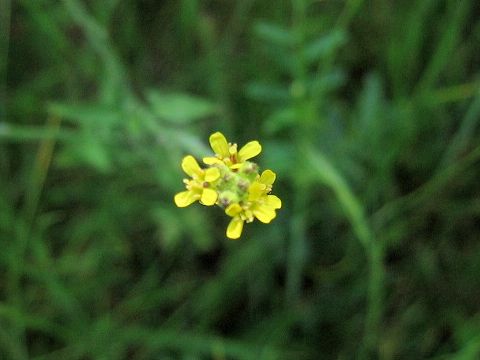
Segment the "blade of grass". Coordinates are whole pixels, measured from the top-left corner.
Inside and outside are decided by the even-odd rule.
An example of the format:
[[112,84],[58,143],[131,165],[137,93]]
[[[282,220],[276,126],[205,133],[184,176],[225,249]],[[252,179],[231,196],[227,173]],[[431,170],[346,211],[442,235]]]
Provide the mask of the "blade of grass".
[[132,327],[122,335],[130,342],[137,343],[137,341],[148,348],[153,354],[156,349],[174,349],[182,353],[191,353],[199,355],[211,356],[220,346],[227,358],[242,359],[248,360],[259,358],[261,354],[265,358],[273,358],[277,359],[281,358],[281,354],[280,350],[267,345],[252,343],[248,343],[236,340],[232,340],[216,336],[206,334],[188,333],[171,330],[162,330],[153,332],[139,328]]
[[87,11],[82,3],[76,0],[63,0],[63,3],[70,16],[74,21],[78,25],[82,28],[88,41],[92,48],[99,56],[103,63],[105,79],[102,84],[101,95],[104,102],[111,104],[115,104],[121,94],[127,95],[129,90],[126,77],[127,73],[114,50],[113,49],[107,30],[92,17]]
[[295,196],[292,212],[294,214],[290,222],[290,231],[292,239],[289,244],[288,250],[287,265],[286,292],[286,303],[289,307],[295,305],[298,301],[300,297],[302,284],[302,276],[307,257],[307,243],[308,239],[307,234],[307,215],[305,209],[307,209],[308,191],[305,185],[297,184],[296,188],[301,189]]
[[355,196],[345,180],[342,176],[325,156],[317,150],[310,148],[305,151],[308,162],[311,167],[315,179],[331,189],[334,193],[346,216],[352,225],[352,229],[365,250],[369,266],[369,275],[367,307],[363,342],[362,357],[369,358],[370,354],[376,350],[380,333],[383,309],[384,295],[384,285],[385,271],[383,267],[383,248],[376,240],[367,221],[363,208],[359,200]]
[[363,0],[348,0],[345,5],[343,10],[337,20],[336,27],[338,29],[346,29],[356,14],[359,12],[365,1]]
[[67,141],[72,139],[76,135],[73,131],[54,129],[46,127],[23,125],[16,125],[9,123],[0,123],[0,139],[4,142],[11,142],[18,143],[32,141],[44,141],[48,140]]
[[[30,177],[30,181],[27,186],[21,221],[17,221],[16,232],[17,237],[14,243],[14,250],[9,253],[10,257],[7,279],[7,285],[9,301],[16,305],[22,303],[22,296],[21,279],[23,271],[25,254],[29,243],[42,190],[51,161],[55,142],[54,138],[43,141],[39,146],[32,173]],[[25,347],[25,340],[24,336],[25,328],[19,323],[14,330],[18,342],[23,342]],[[60,119],[52,117],[48,119],[46,126],[50,128],[54,131],[58,131],[60,124]]]
[[459,128],[449,145],[440,164],[440,168],[443,168],[447,166],[457,159],[461,152],[466,150],[473,139],[475,135],[475,127],[477,127],[480,119],[480,87],[477,87],[477,93],[461,123]]
[[471,82],[450,86],[434,90],[430,95],[426,95],[427,102],[433,106],[436,106],[447,103],[453,103],[465,100],[477,96],[478,91],[480,88],[480,81],[476,80]]
[[449,19],[447,19],[445,28],[439,41],[436,49],[430,58],[430,62],[424,72],[422,77],[416,87],[416,92],[423,92],[433,87],[439,76],[448,64],[450,60],[455,48],[462,39],[461,36],[461,32],[465,25],[467,16],[471,7],[471,3],[467,0],[461,1],[449,1],[449,7],[450,11],[447,12]]
[[412,82],[417,80],[420,62],[416,60],[421,57],[421,51],[425,45],[426,35],[428,28],[429,20],[435,12],[438,2],[435,0],[426,0],[415,2],[408,10],[407,14],[401,17],[402,21],[393,27],[392,38],[387,49],[387,56],[390,76],[393,84],[394,94],[398,97],[405,96],[410,90],[412,86]]
[[10,37],[10,26],[11,4],[11,0],[0,0],[0,34],[3,34],[0,37],[0,122],[2,119],[6,119],[7,113],[6,109],[7,101],[7,70],[9,49]]
[[401,215],[405,216],[407,212],[412,211],[441,193],[444,188],[464,171],[480,160],[480,146],[478,146],[466,156],[460,160],[447,167],[440,170],[428,181],[412,192],[402,197],[396,199],[386,204],[373,215],[372,221],[378,231],[388,224],[394,218]]

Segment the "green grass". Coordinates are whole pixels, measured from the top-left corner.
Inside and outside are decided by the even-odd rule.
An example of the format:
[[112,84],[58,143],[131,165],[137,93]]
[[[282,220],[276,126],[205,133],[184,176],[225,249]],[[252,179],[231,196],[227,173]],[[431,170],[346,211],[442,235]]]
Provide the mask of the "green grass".
[[[480,229],[479,167],[480,77],[480,8],[475,0],[368,1],[354,0],[201,1],[197,0],[162,1],[0,0],[0,263],[0,359],[34,359],[146,359],[382,359],[476,359],[480,357]],[[182,189],[181,158],[188,153],[200,158],[209,152],[207,136],[217,130],[239,143],[256,139],[264,146],[259,165],[278,172],[274,191],[284,203],[272,224],[249,223],[239,242],[224,238],[228,219],[219,210],[195,205],[183,210],[175,207],[172,196]]]

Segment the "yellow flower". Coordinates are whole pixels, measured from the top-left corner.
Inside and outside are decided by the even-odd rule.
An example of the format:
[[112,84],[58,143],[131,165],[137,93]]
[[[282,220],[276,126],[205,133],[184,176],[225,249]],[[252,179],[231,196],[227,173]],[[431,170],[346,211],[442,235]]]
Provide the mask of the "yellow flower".
[[212,183],[219,179],[220,175],[219,169],[215,167],[212,167],[205,170],[201,168],[193,156],[189,155],[182,160],[182,168],[186,174],[192,178],[190,179],[183,179],[187,190],[176,194],[174,198],[175,204],[179,207],[185,207],[198,200],[204,205],[209,206],[213,205],[216,203],[218,196],[217,192],[212,188]]
[[281,201],[277,196],[269,194],[276,177],[275,173],[270,170],[265,170],[260,177],[251,184],[248,190],[248,200],[238,203],[234,203],[228,206],[225,211],[227,215],[233,217],[227,228],[226,234],[229,239],[238,239],[241,235],[243,228],[244,222],[252,222],[255,218],[264,223],[270,223],[276,216],[276,209],[281,209]]
[[249,188],[249,194],[248,201],[256,201],[261,197],[266,195],[270,193],[272,189],[272,186],[276,179],[276,175],[272,170],[266,169],[268,170],[263,171],[259,178],[254,181]]
[[262,148],[258,141],[251,141],[237,151],[237,144],[228,143],[224,135],[218,131],[210,136],[210,144],[216,156],[207,157],[203,159],[208,168],[202,169],[194,157],[189,155],[184,158],[181,165],[184,171],[190,178],[184,180],[186,190],[175,195],[174,199],[176,206],[185,207],[197,201],[204,205],[210,206],[215,204],[224,210],[231,219],[226,231],[227,238],[238,239],[241,235],[245,221],[249,223],[257,219],[263,223],[270,223],[276,216],[276,210],[281,208],[283,202],[276,196],[270,194],[277,175],[271,170],[266,170],[259,174],[259,165],[249,160],[261,152]]
[[227,140],[223,134],[219,132],[216,132],[209,137],[211,147],[215,153],[215,157],[205,157],[203,160],[205,164],[210,165],[217,163],[223,163],[232,169],[237,169],[241,167],[244,162],[256,156],[261,152],[262,148],[258,141],[250,141],[239,150],[237,150],[237,144],[228,143]]

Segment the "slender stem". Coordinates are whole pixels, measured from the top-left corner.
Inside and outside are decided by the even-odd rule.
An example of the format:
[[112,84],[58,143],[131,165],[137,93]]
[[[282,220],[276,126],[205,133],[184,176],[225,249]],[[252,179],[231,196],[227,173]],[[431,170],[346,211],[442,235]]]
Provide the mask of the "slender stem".
[[10,36],[10,32],[11,0],[0,0],[0,34],[4,34],[0,38],[0,122],[6,120],[7,112],[6,106],[7,102],[6,98],[7,96],[7,72],[9,49]]
[[[288,249],[286,287],[286,302],[288,306],[292,306],[298,299],[299,294],[301,293],[302,275],[306,260],[307,252],[307,222],[305,209],[308,201],[308,184],[300,178],[294,177],[295,192],[293,198],[293,217],[290,223],[291,238]],[[304,87],[307,71],[301,50],[304,36],[302,27],[305,22],[306,14],[306,5],[304,0],[292,0],[292,29],[296,31],[299,38],[299,42],[296,46],[296,64],[294,73],[292,74],[295,86],[299,89],[303,89]],[[300,160],[297,162],[301,165],[302,151],[305,143],[308,143],[310,136],[308,129],[310,121],[306,118],[305,105],[309,100],[305,91],[299,91],[293,94],[294,98],[295,108],[299,121],[299,125],[295,130],[296,157]]]
[[378,340],[381,328],[382,315],[384,304],[384,284],[385,272],[383,264],[384,251],[382,246],[375,237],[367,219],[361,203],[356,197],[353,192],[339,172],[336,170],[326,156],[314,148],[311,147],[305,150],[308,162],[314,172],[313,176],[333,191],[346,216],[350,222],[354,233],[364,248],[366,255],[369,268],[367,296],[367,305],[362,348],[359,355],[363,359],[368,359],[375,350],[378,344]]
[[[26,190],[22,221],[19,220],[19,225],[16,229],[17,242],[15,240],[15,250],[11,252],[12,258],[10,259],[8,279],[8,288],[9,300],[16,305],[22,304],[21,293],[21,281],[23,270],[23,264],[35,223],[35,218],[41,194],[51,161],[55,142],[55,136],[40,143],[29,184]],[[60,126],[60,119],[56,117],[50,117],[47,122],[47,127],[58,130]],[[25,329],[18,324],[12,331],[16,333],[15,339],[20,342],[24,337]],[[18,344],[19,349],[22,348],[23,353],[27,354],[24,341],[23,344]]]

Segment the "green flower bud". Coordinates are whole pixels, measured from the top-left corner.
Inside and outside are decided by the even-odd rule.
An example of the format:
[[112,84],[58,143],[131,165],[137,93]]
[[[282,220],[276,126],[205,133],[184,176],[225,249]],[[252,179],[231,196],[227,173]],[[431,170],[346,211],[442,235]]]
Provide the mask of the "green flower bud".
[[226,190],[219,193],[218,202],[221,207],[224,208],[228,207],[230,204],[234,203],[238,203],[240,200],[239,196],[235,192],[228,190]]

